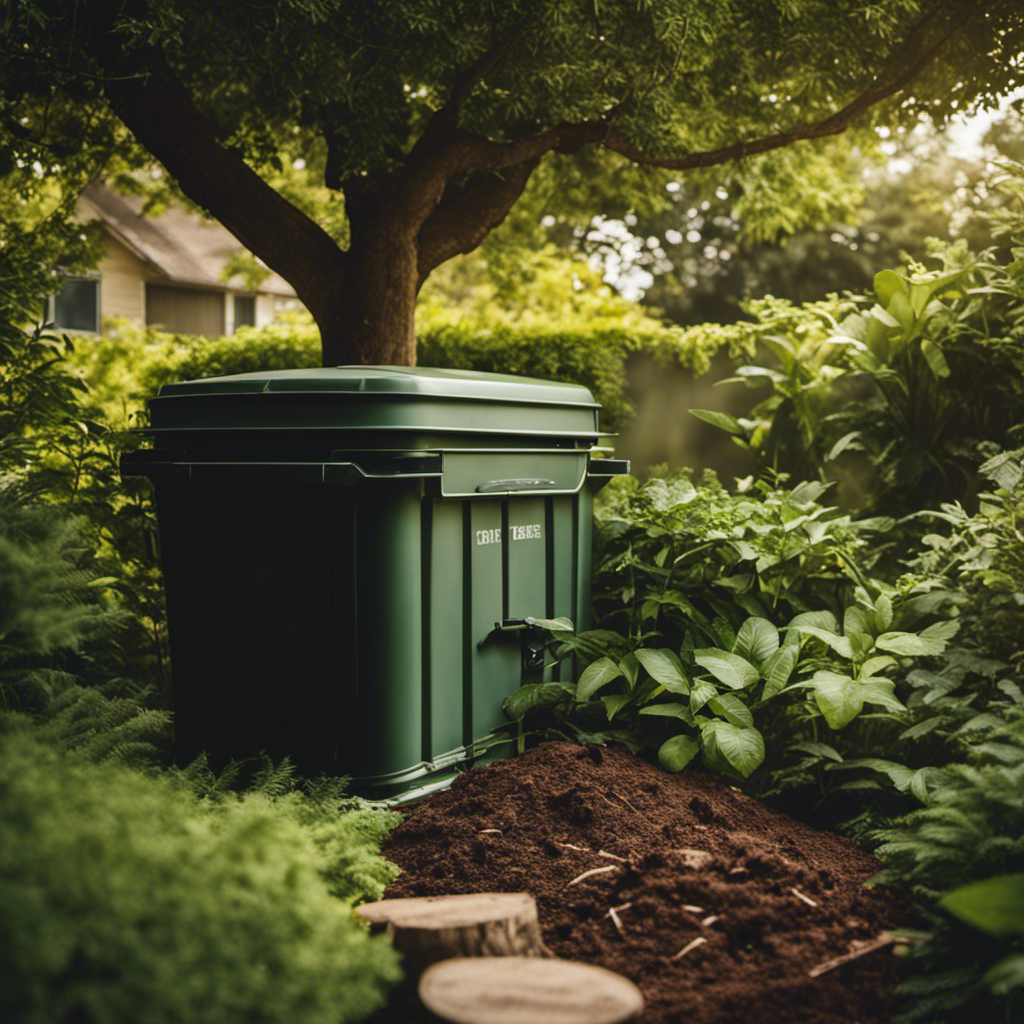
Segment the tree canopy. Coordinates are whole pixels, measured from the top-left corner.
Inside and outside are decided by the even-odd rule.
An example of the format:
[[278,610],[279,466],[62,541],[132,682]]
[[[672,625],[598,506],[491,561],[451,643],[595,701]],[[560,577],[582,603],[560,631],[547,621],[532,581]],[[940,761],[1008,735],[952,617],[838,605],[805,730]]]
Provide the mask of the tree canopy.
[[[125,151],[136,144],[161,162],[185,195],[219,220],[255,255],[292,284],[319,324],[326,362],[413,362],[413,312],[419,288],[437,266],[476,247],[508,215],[541,162],[557,154],[580,154],[597,176],[612,176],[628,163],[644,170],[696,171],[711,167],[745,192],[752,215],[770,216],[788,196],[829,202],[828,156],[813,140],[927,116],[940,122],[950,114],[982,106],[1024,83],[1024,11],[1017,0],[982,0],[969,6],[950,0],[716,0],[505,0],[220,0],[11,0],[0,50],[0,159],[10,168],[36,164],[57,174],[88,173],[86,156]],[[289,193],[283,175],[298,157],[343,204],[343,216],[311,208]]]

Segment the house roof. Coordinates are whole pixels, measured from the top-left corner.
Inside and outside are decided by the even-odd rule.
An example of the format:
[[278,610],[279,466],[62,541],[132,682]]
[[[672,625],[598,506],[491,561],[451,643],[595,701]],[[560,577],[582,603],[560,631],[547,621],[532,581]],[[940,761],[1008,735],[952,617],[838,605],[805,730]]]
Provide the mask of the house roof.
[[[238,276],[226,282],[222,276],[227,260],[244,249],[236,238],[218,222],[208,220],[182,207],[171,207],[158,216],[145,216],[141,213],[144,199],[119,195],[101,185],[89,185],[82,195],[83,214],[100,221],[107,230],[159,276],[173,282],[203,287],[249,291]],[[258,288],[258,292],[294,298],[295,290],[282,278],[272,271]]]

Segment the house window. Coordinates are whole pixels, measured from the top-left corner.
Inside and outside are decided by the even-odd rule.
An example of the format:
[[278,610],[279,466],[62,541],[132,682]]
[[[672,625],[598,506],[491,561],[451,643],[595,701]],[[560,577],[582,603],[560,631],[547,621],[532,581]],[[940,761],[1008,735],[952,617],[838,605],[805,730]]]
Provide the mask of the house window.
[[256,326],[256,301],[255,296],[248,296],[234,295],[234,330],[246,326]]
[[59,329],[98,333],[100,328],[99,280],[95,279],[67,279],[58,294],[47,301],[46,318],[54,323]]
[[146,324],[169,332],[219,337],[225,334],[225,294],[219,291],[146,283]]

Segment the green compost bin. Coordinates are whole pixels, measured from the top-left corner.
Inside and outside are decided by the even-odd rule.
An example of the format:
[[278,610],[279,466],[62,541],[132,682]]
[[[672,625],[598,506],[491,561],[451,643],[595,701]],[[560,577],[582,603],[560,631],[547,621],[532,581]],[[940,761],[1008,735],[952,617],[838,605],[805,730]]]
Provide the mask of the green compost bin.
[[182,759],[206,751],[215,765],[265,751],[276,759],[288,755],[303,772],[352,776],[354,792],[377,799],[410,799],[448,784],[458,767],[480,756],[482,741],[506,723],[501,701],[524,682],[558,679],[558,668],[545,668],[530,619],[566,617],[585,629],[589,606],[592,492],[629,463],[600,457],[599,407],[585,387],[512,376],[448,370],[361,366],[242,374],[165,385],[149,404],[152,447],[123,456],[122,475],[147,477],[154,483],[169,617],[176,744]]

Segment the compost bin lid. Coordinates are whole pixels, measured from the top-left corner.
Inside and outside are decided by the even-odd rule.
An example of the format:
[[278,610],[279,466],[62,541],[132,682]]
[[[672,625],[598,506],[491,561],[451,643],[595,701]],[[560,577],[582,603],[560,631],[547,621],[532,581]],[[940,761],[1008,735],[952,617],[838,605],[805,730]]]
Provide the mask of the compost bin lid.
[[145,432],[208,430],[431,430],[597,437],[597,404],[589,390],[580,385],[509,375],[462,370],[384,366],[346,366],[257,372],[165,384],[150,403],[151,425]]

